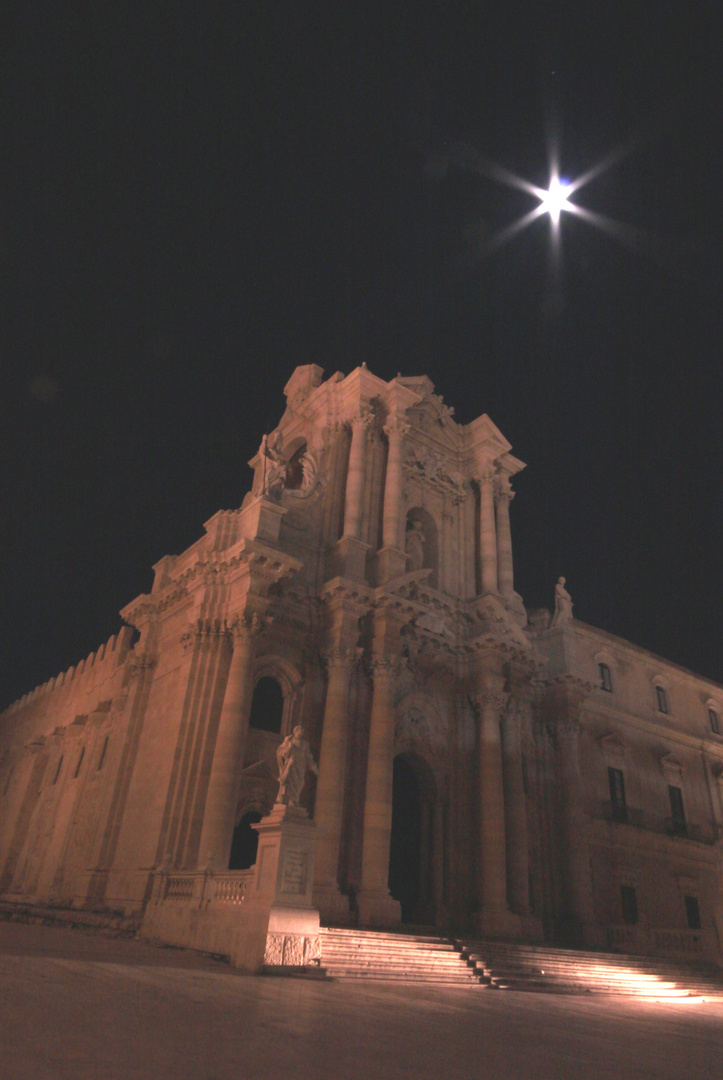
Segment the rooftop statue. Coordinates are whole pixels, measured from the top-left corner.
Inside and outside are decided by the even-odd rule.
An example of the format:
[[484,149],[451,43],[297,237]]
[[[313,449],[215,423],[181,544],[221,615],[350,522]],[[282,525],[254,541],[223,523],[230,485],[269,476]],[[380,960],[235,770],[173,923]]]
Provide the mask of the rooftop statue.
[[551,625],[556,626],[568,622],[572,620],[572,611],[573,603],[570,595],[565,586],[566,581],[565,577],[560,576],[555,587],[555,609]]

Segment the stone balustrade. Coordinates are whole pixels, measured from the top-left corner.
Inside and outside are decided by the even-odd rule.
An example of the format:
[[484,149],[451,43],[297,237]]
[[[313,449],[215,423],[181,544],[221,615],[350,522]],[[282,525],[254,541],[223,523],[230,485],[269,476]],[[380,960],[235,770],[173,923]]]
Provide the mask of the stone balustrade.
[[243,903],[248,897],[250,884],[255,874],[253,868],[249,870],[220,872],[202,871],[174,872],[170,873],[162,871],[157,874],[153,895],[155,903],[187,904],[194,907],[206,907],[220,905],[235,905]]

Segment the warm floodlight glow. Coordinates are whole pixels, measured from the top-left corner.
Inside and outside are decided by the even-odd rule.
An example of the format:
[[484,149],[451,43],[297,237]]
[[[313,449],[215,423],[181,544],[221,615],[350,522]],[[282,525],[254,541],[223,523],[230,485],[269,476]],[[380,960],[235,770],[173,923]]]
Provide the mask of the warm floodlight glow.
[[551,179],[549,189],[540,196],[542,207],[550,216],[553,223],[558,224],[562,210],[569,210],[572,206],[568,201],[568,197],[571,192],[571,185],[554,175]]

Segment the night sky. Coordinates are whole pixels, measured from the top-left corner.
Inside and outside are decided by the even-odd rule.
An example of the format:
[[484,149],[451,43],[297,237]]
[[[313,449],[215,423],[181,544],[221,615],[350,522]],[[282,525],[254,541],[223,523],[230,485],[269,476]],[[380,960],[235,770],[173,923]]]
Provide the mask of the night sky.
[[[690,0],[615,3],[339,4],[269,3],[23,5],[4,27],[0,93],[0,346],[2,362],[1,707],[86,656],[120,628],[119,609],[151,585],[151,564],[192,544],[217,509],[238,507],[251,482],[247,461],[284,411],[283,386],[297,364],[317,362],[328,376],[365,362],[379,376],[427,373],[462,423],[487,411],[529,467],[518,477],[512,515],[516,586],[529,606],[551,606],[556,577],[565,574],[578,617],[723,682],[722,354],[720,5]],[[535,199],[494,180],[473,162],[491,162],[546,187],[550,142],[558,146],[562,174],[573,179],[616,153],[616,161],[575,195],[576,202],[620,224],[616,235],[564,213],[559,264],[552,262],[549,218],[543,216],[504,247],[494,246],[498,234],[535,206]]]

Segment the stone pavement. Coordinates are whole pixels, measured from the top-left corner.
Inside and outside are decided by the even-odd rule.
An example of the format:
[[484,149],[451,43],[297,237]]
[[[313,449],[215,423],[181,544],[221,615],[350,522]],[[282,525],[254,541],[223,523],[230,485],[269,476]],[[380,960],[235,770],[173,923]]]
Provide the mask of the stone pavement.
[[5,1080],[273,1080],[396,1080],[402,1078],[525,1080],[613,1080],[715,1080],[723,1074],[723,1003],[684,1004],[457,989],[355,984],[241,976],[225,965],[185,952],[61,928],[0,923],[0,1079]]

